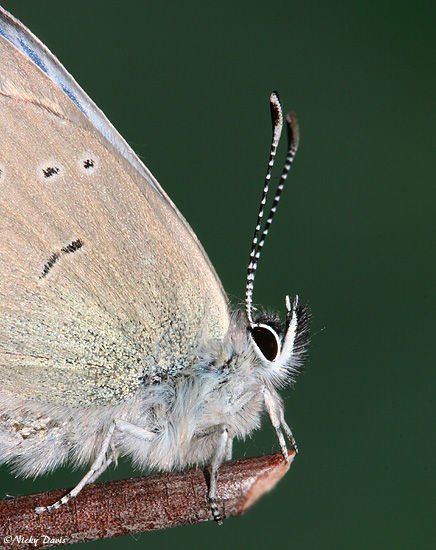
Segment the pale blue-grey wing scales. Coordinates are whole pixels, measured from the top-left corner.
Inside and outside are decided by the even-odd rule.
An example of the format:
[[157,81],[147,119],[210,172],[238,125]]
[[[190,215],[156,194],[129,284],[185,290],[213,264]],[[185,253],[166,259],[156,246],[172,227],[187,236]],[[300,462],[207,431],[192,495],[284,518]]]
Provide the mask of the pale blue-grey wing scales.
[[217,284],[221,287],[221,291],[224,293],[221,283],[202,245],[188,223],[148,168],[136,154],[103,113],[60,62],[38,38],[18,20],[0,6],[0,34],[15,45],[20,51],[42,70],[58,89],[83,112],[97,131],[114,146],[117,151],[141,174],[146,182],[157,190],[167,201],[173,209],[175,215],[179,217],[185,225],[191,237],[196,243],[209,265],[209,269],[215,273]]
[[117,403],[131,396],[144,381],[157,381],[166,376],[174,376],[188,367],[199,343],[209,339],[222,339],[229,323],[227,300],[214,271],[183,218],[175,213],[174,207],[99,131],[78,105],[53,82],[34,60],[5,39],[3,30],[0,39],[0,133],[2,140],[0,164],[0,367],[3,392],[51,402],[81,406]]

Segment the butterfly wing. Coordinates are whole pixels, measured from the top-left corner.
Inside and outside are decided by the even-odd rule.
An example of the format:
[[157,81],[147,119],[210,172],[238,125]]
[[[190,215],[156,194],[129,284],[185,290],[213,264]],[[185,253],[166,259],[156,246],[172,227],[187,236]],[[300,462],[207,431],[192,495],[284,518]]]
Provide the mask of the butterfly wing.
[[221,339],[227,330],[229,319],[227,300],[218,278],[205,253],[191,229],[153,177],[110,124],[59,63],[31,33],[5,12],[0,10],[0,134],[3,138],[0,159],[0,365],[3,390],[9,394],[57,403],[83,406],[117,403],[132,395],[143,381],[152,382],[178,373],[188,366],[198,345],[209,338]]

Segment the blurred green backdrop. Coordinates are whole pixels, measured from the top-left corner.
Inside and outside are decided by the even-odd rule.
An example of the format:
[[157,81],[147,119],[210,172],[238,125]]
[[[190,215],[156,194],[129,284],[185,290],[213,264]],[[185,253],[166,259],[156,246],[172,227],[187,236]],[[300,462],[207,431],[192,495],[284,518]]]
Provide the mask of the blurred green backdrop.
[[[235,304],[243,299],[247,255],[263,179],[270,134],[268,93],[278,89],[285,107],[297,111],[301,127],[301,147],[258,274],[255,301],[283,311],[284,295],[297,293],[313,309],[312,336],[308,365],[293,391],[285,394],[287,417],[295,431],[301,452],[288,476],[245,517],[229,520],[221,528],[208,524],[88,544],[89,548],[153,548],[290,548],[303,549],[434,548],[434,387],[434,249],[429,242],[433,232],[435,189],[434,185],[436,50],[434,2],[329,2],[257,1],[245,2],[57,1],[2,1],[3,6],[19,18],[54,52],[144,160],[197,232]],[[17,480],[1,469],[1,489],[3,493],[22,494],[75,484],[81,475],[66,468],[36,482]],[[262,455],[278,448],[267,421],[263,430],[236,448],[238,456]],[[106,474],[105,480],[132,474],[127,464]]]

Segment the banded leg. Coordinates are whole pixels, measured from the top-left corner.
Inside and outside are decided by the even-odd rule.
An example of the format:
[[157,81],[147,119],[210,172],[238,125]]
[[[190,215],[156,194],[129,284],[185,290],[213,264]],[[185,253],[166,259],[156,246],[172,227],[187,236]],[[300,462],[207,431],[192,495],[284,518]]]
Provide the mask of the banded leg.
[[284,418],[283,409],[281,412],[281,424],[290,443],[292,447],[296,454],[298,454],[298,447],[295,438],[291,429],[287,423],[286,422]]
[[151,441],[156,435],[156,433],[122,420],[115,419],[114,422],[118,431],[123,432],[121,433],[126,433],[134,437],[147,441]]
[[87,484],[90,484],[97,480],[112,463],[116,463],[117,459],[111,453],[102,465],[100,469],[96,470],[92,476],[88,479]]
[[228,448],[229,435],[227,427],[222,427],[217,448],[211,464],[211,472],[209,492],[209,501],[212,514],[215,521],[220,524],[222,523],[222,518],[217,505],[217,482],[219,466],[224,462]]
[[40,514],[47,512],[51,512],[70,502],[73,498],[77,496],[86,485],[94,482],[107,468],[111,463],[117,460],[117,456],[114,445],[113,436],[116,430],[126,433],[143,440],[151,440],[156,434],[127,422],[120,420],[114,420],[109,429],[106,435],[100,450],[89,470],[76,486],[72,490],[59,500],[52,504],[47,506],[35,507],[35,513]]
[[290,428],[284,418],[283,408],[278,397],[274,395],[265,387],[263,390],[265,406],[270,417],[271,422],[276,432],[282,454],[286,461],[289,461],[288,451],[285,438],[283,434],[282,427],[294,450],[298,453],[298,450],[295,439]]
[[96,479],[100,475],[101,475],[106,468],[110,463],[110,462],[106,455],[110,445],[112,437],[116,427],[115,423],[112,423],[106,435],[100,450],[90,469],[76,486],[72,490],[59,500],[52,504],[47,506],[36,507],[34,511],[38,514],[45,512],[51,512],[59,508],[63,505],[67,503],[73,498],[78,495],[85,485]]
[[232,459],[233,447],[233,437],[230,437],[229,435],[227,442],[225,457],[225,461],[229,461]]

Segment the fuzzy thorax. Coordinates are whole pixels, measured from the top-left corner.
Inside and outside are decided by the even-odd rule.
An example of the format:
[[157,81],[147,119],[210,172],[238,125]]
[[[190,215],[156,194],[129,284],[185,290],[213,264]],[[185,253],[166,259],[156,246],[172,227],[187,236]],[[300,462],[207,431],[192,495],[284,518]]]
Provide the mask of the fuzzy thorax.
[[283,406],[275,387],[290,381],[299,364],[301,351],[287,362],[275,365],[259,357],[248,331],[245,314],[238,312],[233,315],[227,336],[222,342],[204,342],[199,345],[198,352],[191,365],[181,376],[157,384],[141,387],[131,399],[115,406],[77,408],[27,400],[11,395],[2,395],[2,414],[0,418],[0,462],[10,463],[18,475],[35,476],[52,470],[69,460],[74,466],[83,466],[93,461],[102,446],[106,434],[113,423],[123,422],[143,430],[138,436],[131,431],[115,430],[110,447],[114,457],[121,455],[129,456],[136,467],[163,470],[179,469],[192,464],[206,464],[213,456],[222,430],[226,428],[230,442],[235,437],[242,439],[260,426],[261,416],[265,408],[265,391],[269,399],[269,415],[271,406],[280,418],[283,414]]

